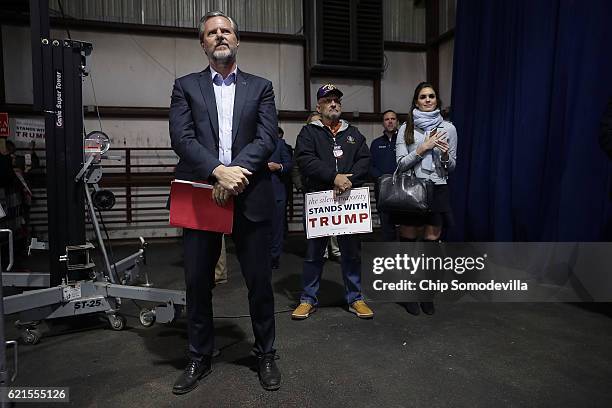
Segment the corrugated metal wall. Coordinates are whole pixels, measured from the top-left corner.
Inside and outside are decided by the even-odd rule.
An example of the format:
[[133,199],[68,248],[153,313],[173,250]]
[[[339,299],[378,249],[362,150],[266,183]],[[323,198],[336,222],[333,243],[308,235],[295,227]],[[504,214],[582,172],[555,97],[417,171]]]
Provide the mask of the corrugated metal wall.
[[[302,0],[261,0],[255,1],[241,0],[89,0],[61,0],[65,15],[73,18],[104,21],[180,27],[197,27],[200,17],[208,11],[221,10],[235,19],[242,31],[294,34],[301,32],[302,28]],[[60,16],[60,9],[58,0],[50,0],[50,6]]]
[[424,43],[426,38],[425,23],[425,3],[421,0],[415,7],[415,0],[383,0],[384,38],[387,41],[398,41],[405,42]]
[[455,27],[456,7],[457,0],[439,0],[439,34],[442,34],[451,29]]
[[[65,15],[72,18],[115,22],[182,27],[196,27],[201,16],[210,10],[220,10],[235,18],[241,30],[246,31],[291,34],[301,33],[303,25],[302,0],[167,0],[61,0]],[[384,24],[384,40],[425,43],[425,10],[424,1],[419,1],[415,7],[415,0],[383,0]],[[448,26],[448,18],[443,16],[442,10],[447,10],[452,5],[454,22],[454,5],[456,0],[441,0],[441,25]],[[50,7],[60,16],[59,0],[50,0]]]

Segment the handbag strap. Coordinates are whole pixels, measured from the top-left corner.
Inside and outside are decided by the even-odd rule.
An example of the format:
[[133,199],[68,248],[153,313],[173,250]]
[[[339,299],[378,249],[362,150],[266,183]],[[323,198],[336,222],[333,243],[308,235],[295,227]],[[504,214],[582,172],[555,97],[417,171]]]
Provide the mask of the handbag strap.
[[415,178],[416,177],[416,173],[413,167],[412,167],[407,170],[407,171],[401,173],[397,171],[399,170],[397,167],[393,174],[392,179],[392,184],[395,184],[395,181],[398,179],[401,174],[408,174],[411,178]]

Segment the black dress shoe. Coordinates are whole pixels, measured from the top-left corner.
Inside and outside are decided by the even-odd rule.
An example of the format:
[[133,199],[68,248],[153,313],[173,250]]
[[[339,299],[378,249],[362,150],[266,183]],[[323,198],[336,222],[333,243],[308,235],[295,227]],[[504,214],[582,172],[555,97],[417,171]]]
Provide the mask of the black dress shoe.
[[260,382],[262,386],[265,390],[276,390],[280,388],[281,378],[281,374],[275,362],[275,354],[265,354],[258,357],[258,373]]
[[271,260],[271,268],[274,269],[279,269],[280,264],[279,259],[279,257],[273,257]]
[[428,315],[433,315],[435,312],[434,302],[421,302],[420,305],[421,308],[424,313]]
[[420,313],[419,306],[417,302],[400,302],[402,303],[398,303],[403,307],[404,307],[407,312],[415,316],[419,315]]
[[212,372],[211,357],[204,357],[201,362],[194,360],[190,361],[189,363],[182,373],[175,382],[172,390],[174,394],[184,394],[189,392],[196,388],[198,384],[198,380],[204,377]]

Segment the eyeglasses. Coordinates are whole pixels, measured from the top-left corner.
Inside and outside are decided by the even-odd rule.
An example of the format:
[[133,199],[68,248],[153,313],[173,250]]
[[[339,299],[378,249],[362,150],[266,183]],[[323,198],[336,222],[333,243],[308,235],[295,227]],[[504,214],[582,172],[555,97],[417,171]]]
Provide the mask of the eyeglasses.
[[428,97],[431,99],[435,99],[436,97],[436,95],[434,94],[421,94],[420,96],[419,94],[419,99],[422,100],[426,99]]
[[326,104],[330,104],[333,102],[340,105],[342,103],[340,98],[336,97],[329,97],[327,98],[322,98],[320,99],[320,103]]

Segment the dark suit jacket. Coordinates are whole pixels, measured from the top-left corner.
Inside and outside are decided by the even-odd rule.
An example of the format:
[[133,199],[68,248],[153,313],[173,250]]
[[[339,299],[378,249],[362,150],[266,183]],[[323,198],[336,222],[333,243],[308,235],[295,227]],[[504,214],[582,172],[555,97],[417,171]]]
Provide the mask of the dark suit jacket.
[[286,199],[287,195],[286,187],[284,181],[285,175],[290,174],[292,167],[292,157],[289,150],[289,147],[283,139],[279,139],[275,150],[268,161],[281,164],[283,166],[281,170],[272,173],[272,182],[276,201],[277,200],[282,200]]
[[[237,70],[232,132],[233,141],[231,166],[242,166],[254,174],[248,178],[250,183],[244,192],[235,197],[235,211],[241,212],[250,220],[256,222],[270,219],[274,215],[273,192],[267,163],[276,146],[277,136],[277,115],[271,81]],[[177,79],[173,89],[169,117],[171,145],[179,157],[175,175],[177,179],[216,182],[212,172],[218,165],[223,164],[219,160],[219,127],[215,96],[209,67],[199,73],[193,73]]]

